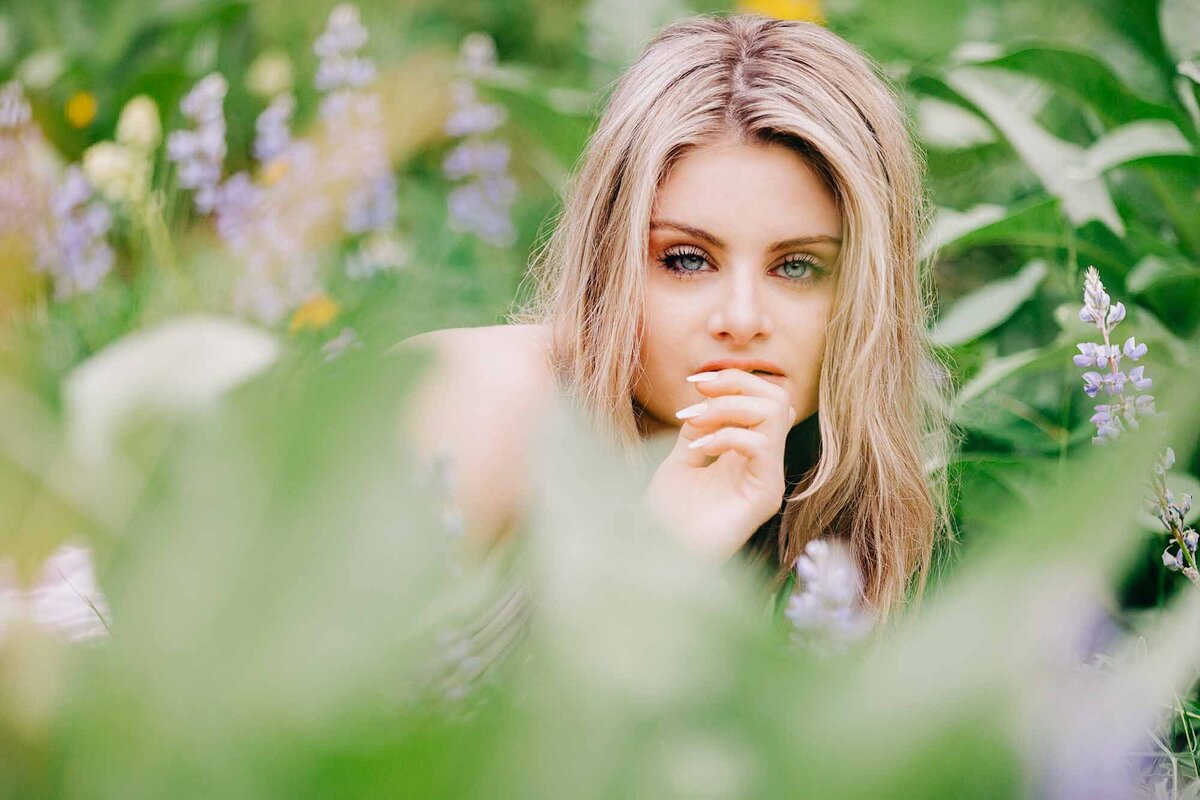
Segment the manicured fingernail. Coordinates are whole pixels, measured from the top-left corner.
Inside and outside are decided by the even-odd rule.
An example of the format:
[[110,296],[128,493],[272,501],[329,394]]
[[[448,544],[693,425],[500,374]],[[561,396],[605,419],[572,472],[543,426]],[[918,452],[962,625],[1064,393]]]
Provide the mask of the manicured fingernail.
[[718,377],[718,373],[710,371],[696,374],[685,378],[689,382],[702,382],[714,380]]
[[707,401],[704,401],[697,404],[682,409],[676,413],[677,418],[682,419],[689,419],[697,416],[703,413],[707,407]]
[[695,449],[709,443],[715,436],[715,434],[709,434],[699,439],[695,440],[688,445],[688,449]]

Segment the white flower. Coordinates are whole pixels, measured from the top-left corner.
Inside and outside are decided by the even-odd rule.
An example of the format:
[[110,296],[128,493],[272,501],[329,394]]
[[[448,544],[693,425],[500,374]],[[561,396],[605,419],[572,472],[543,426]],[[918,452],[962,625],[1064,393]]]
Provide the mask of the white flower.
[[0,641],[4,638],[10,624],[19,618],[26,617],[36,625],[77,643],[106,639],[109,634],[109,612],[104,598],[96,584],[91,553],[85,546],[62,545],[44,562],[33,585],[26,590],[17,583],[15,565],[7,561],[0,561]]
[[120,144],[103,141],[89,147],[84,153],[82,159],[83,171],[89,182],[109,200],[119,203],[131,203],[140,201],[148,191],[150,179],[150,165],[144,155]]
[[146,95],[138,95],[132,99],[123,107],[117,123],[116,136],[117,142],[142,153],[147,154],[155,149],[162,140],[162,129],[158,107],[152,99]]

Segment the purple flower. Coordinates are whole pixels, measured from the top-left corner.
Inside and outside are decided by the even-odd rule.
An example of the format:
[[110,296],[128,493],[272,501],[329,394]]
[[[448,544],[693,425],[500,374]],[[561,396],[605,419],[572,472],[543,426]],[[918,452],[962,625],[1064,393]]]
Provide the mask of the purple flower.
[[1152,385],[1152,379],[1143,377],[1144,373],[1144,366],[1138,366],[1129,371],[1128,377],[1129,381],[1133,383],[1134,387],[1140,391],[1148,390]]
[[367,185],[359,188],[348,200],[344,227],[347,232],[354,234],[391,229],[395,224],[398,213],[396,194],[397,189],[394,175],[389,169]]
[[287,149],[291,140],[289,124],[295,109],[295,98],[289,94],[284,94],[275,98],[259,116],[256,121],[256,137],[254,145],[254,156],[262,163],[267,163],[282,155]]
[[1073,356],[1074,365],[1085,368],[1093,366],[1107,369],[1104,373],[1090,371],[1083,374],[1084,393],[1094,399],[1102,388],[1110,399],[1109,403],[1098,407],[1090,420],[1098,426],[1092,443],[1101,444],[1118,437],[1125,429],[1138,429],[1138,418],[1155,413],[1153,396],[1140,394],[1136,399],[1125,395],[1127,384],[1142,392],[1152,386],[1152,380],[1146,376],[1144,366],[1134,367],[1128,374],[1119,368],[1123,356],[1135,361],[1147,354],[1146,344],[1138,344],[1132,335],[1120,347],[1112,343],[1112,329],[1127,317],[1124,303],[1112,304],[1095,268],[1090,266],[1085,273],[1084,304],[1079,313],[1080,319],[1096,327],[1104,339],[1103,343],[1087,342],[1078,344],[1079,355]]
[[316,88],[322,92],[334,92],[361,88],[375,78],[375,66],[371,60],[363,57],[358,53],[367,43],[368,32],[361,22],[359,11],[355,5],[344,3],[335,7],[330,14],[325,30],[314,43],[314,52],[319,57],[318,69],[314,81]]
[[1124,355],[1131,360],[1136,361],[1146,354],[1148,347],[1144,344],[1137,344],[1134,337],[1130,336],[1125,342],[1123,347]]
[[797,560],[795,566],[800,589],[790,597],[785,614],[794,626],[794,641],[818,652],[836,652],[865,637],[873,626],[874,619],[862,606],[862,579],[856,564],[845,546],[838,543],[819,539],[808,542],[804,553]]
[[204,214],[212,212],[218,203],[219,186],[226,149],[225,137],[226,127],[222,106],[228,88],[227,81],[218,73],[212,73],[201,80],[181,101],[181,108],[186,117],[196,126],[194,130],[173,131],[167,141],[168,159],[177,164],[179,185],[195,192],[194,200],[197,210]]
[[502,124],[507,117],[503,106],[481,103],[473,79],[485,73],[495,65],[495,45],[485,34],[475,33],[465,38],[460,48],[459,69],[466,77],[453,83],[451,89],[455,110],[446,121],[445,130],[448,135],[465,138],[444,158],[443,171],[448,180],[465,182],[451,191],[447,198],[450,227],[457,231],[473,234],[494,246],[509,247],[516,241],[516,229],[511,218],[510,208],[517,195],[517,184],[507,173],[511,152],[507,144],[483,138]]
[[1193,499],[1190,494],[1181,494],[1178,499],[1166,486],[1166,474],[1175,461],[1173,449],[1168,449],[1157,458],[1151,483],[1152,496],[1145,498],[1147,510],[1156,516],[1172,540],[1163,554],[1163,565],[1174,571],[1182,571],[1192,582],[1197,582],[1200,578],[1196,570],[1195,555],[1198,536],[1194,529],[1185,527],[1188,515],[1192,509]]
[[103,203],[93,198],[93,190],[80,168],[72,164],[67,171],[51,202],[53,221],[51,229],[39,233],[37,268],[54,276],[55,297],[60,300],[95,289],[114,264],[114,254],[105,237],[111,226],[111,214]]

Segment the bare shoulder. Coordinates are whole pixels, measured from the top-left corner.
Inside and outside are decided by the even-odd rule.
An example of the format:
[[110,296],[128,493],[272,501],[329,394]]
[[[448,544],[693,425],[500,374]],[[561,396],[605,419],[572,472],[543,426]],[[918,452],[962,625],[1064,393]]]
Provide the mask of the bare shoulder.
[[503,391],[512,396],[525,392],[539,396],[553,380],[549,362],[547,328],[542,325],[494,325],[480,327],[450,328],[426,332],[402,341],[397,347],[413,346],[426,347],[433,351],[438,362],[434,372],[435,377],[454,379],[458,381],[484,381],[486,385],[477,387]]
[[408,406],[405,425],[421,457],[428,460],[438,454],[449,457],[470,538],[484,545],[502,534],[522,506],[527,492],[525,463],[539,413],[555,389],[550,367],[545,326],[498,325],[485,327],[442,329],[406,339],[400,346],[429,347],[437,361],[418,386]]

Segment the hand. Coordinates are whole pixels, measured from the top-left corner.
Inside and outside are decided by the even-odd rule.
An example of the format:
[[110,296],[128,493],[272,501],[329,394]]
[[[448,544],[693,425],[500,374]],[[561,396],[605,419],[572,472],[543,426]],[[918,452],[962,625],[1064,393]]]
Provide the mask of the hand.
[[[787,434],[796,421],[796,412],[785,389],[761,377],[732,367],[715,373],[715,379],[693,383],[707,399],[705,411],[684,421],[674,448],[653,475],[644,497],[652,514],[672,532],[698,548],[722,559],[730,557],[746,542],[758,527],[778,512],[786,486],[784,471],[784,450]],[[703,442],[697,447],[689,447],[696,441]]]

